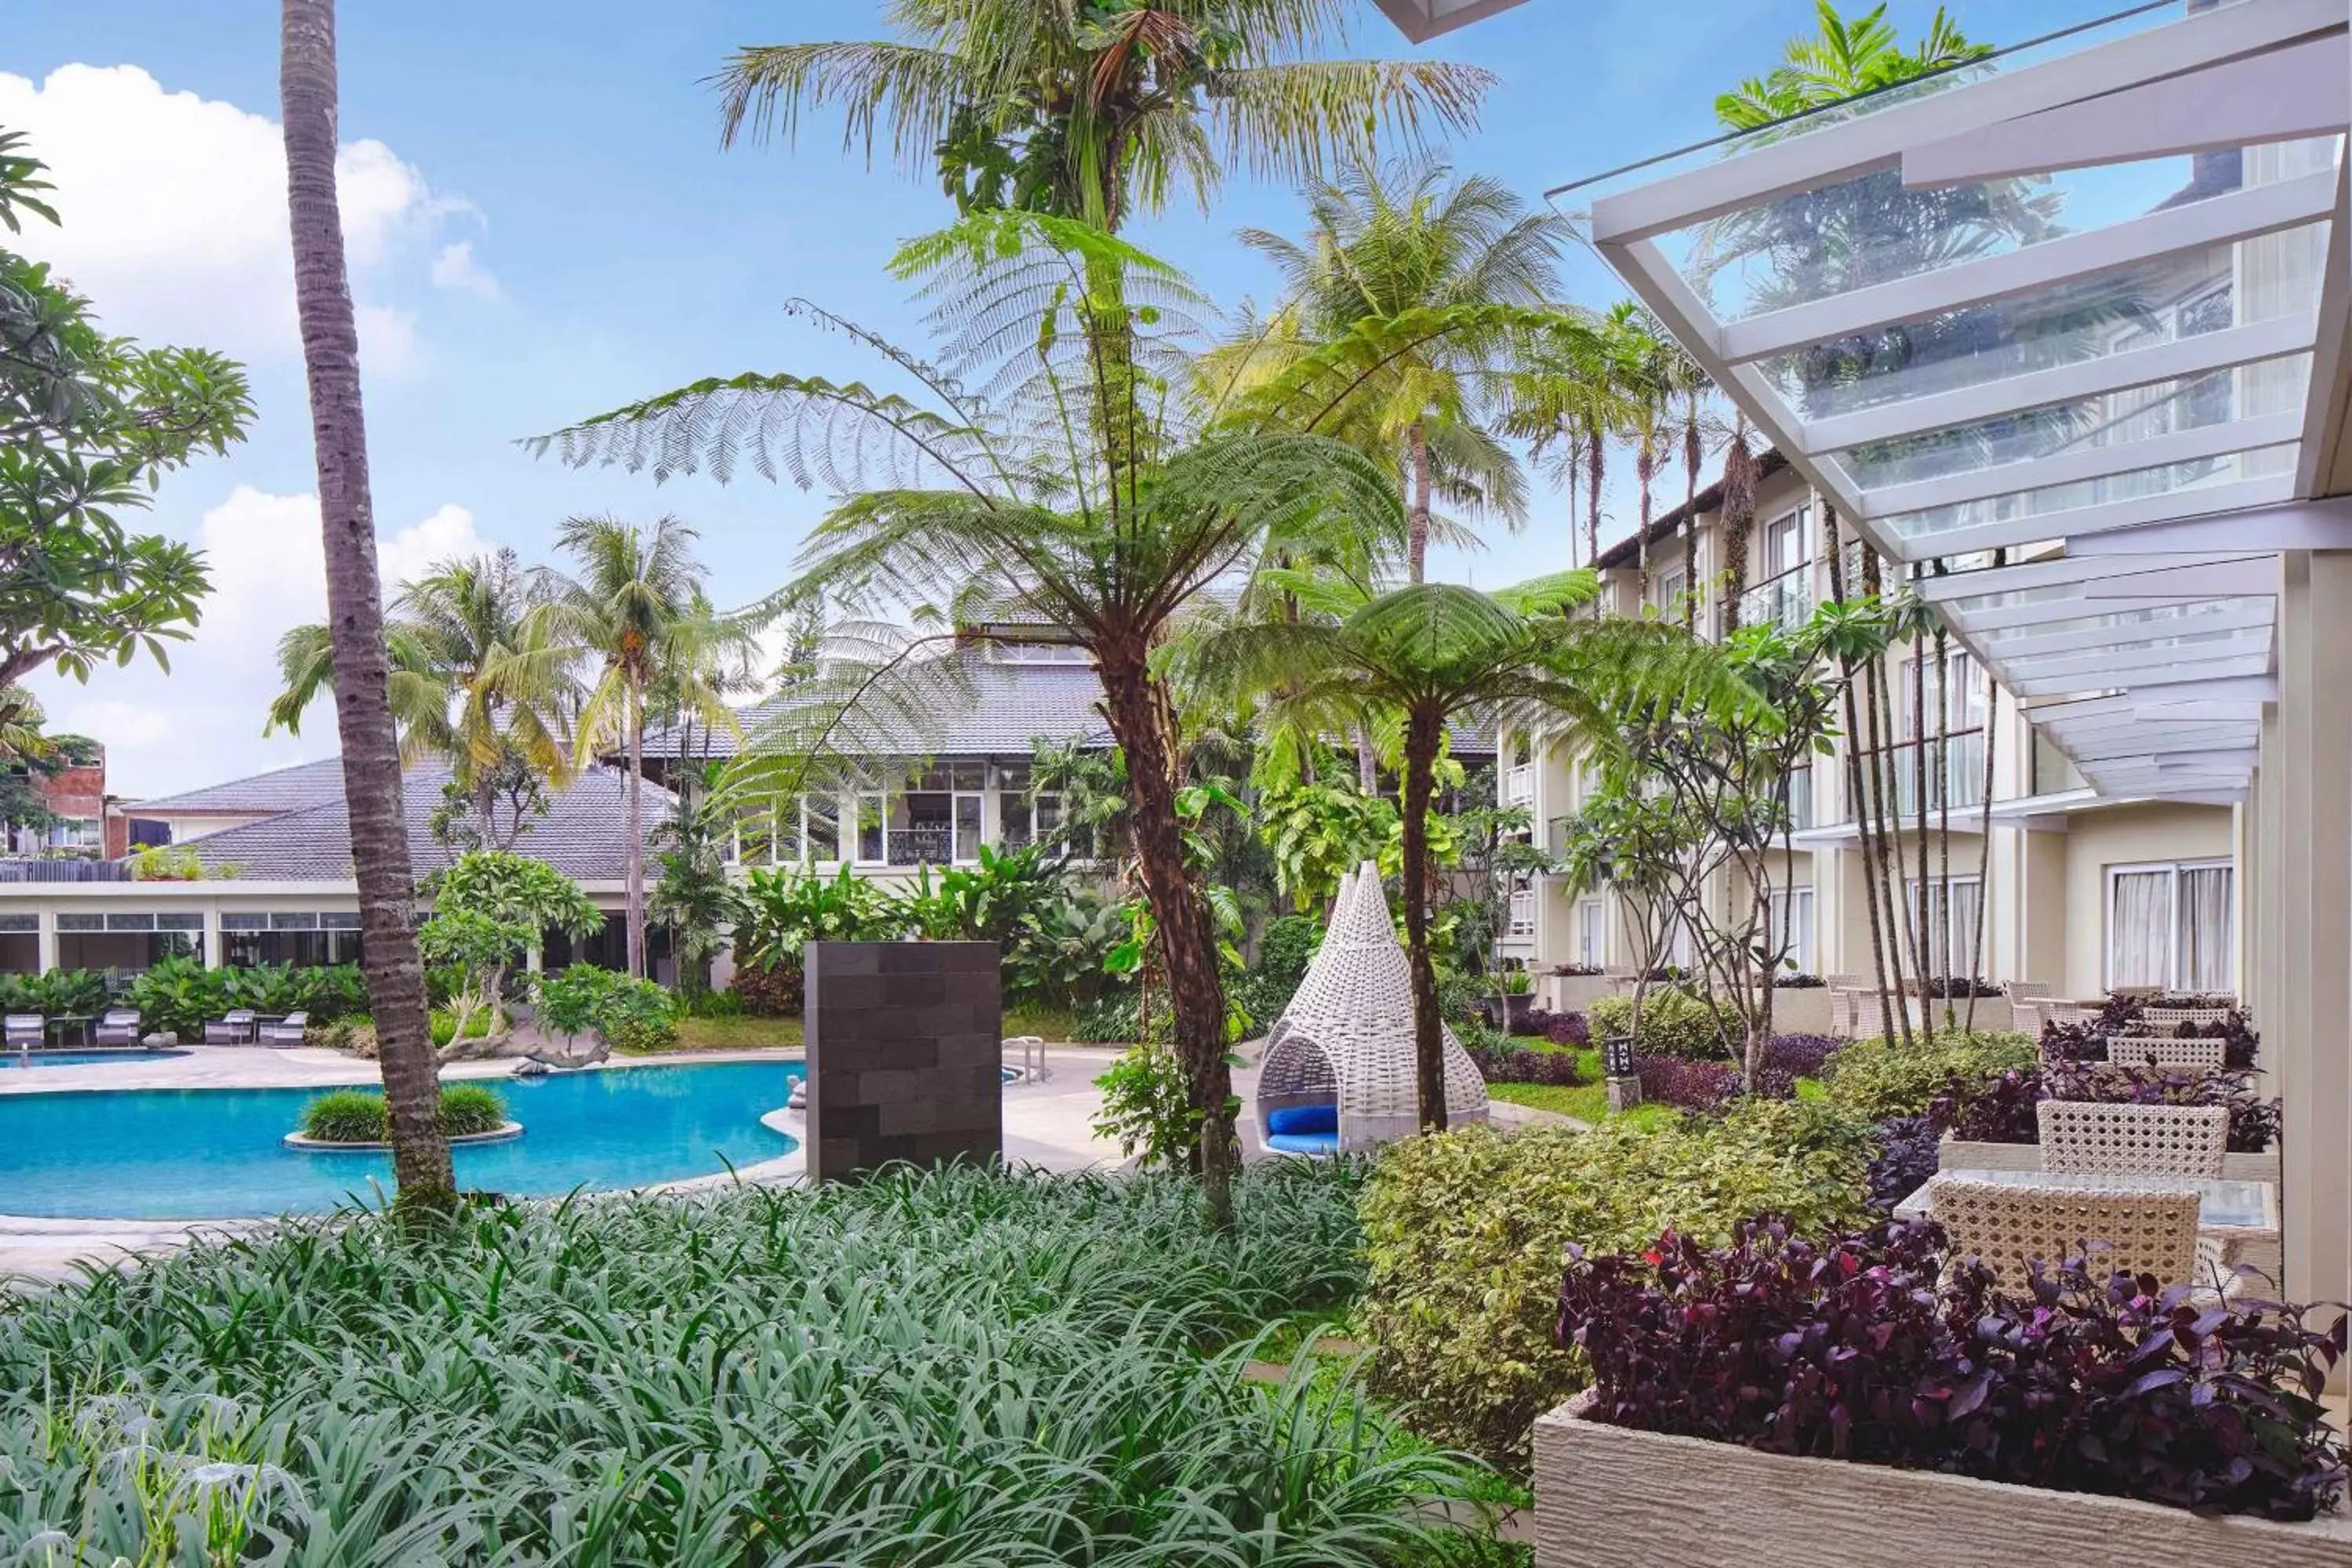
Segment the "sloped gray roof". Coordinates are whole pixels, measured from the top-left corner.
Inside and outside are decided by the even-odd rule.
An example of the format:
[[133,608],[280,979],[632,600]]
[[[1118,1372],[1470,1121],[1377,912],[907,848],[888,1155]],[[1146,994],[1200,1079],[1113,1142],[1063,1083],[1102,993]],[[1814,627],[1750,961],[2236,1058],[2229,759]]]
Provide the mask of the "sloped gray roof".
[[[1098,676],[1090,664],[1003,661],[968,652],[963,657],[971,680],[970,702],[961,705],[934,733],[920,734],[911,726],[856,754],[892,758],[1024,757],[1036,738],[1108,748],[1112,741],[1099,705],[1104,698]],[[684,752],[708,758],[732,757],[748,742],[754,745],[777,710],[772,700],[740,710],[741,738],[696,725],[690,733],[677,728],[647,732],[643,747],[647,757],[677,757]],[[1455,754],[1493,755],[1497,748],[1490,729],[1456,723],[1451,737]]]
[[174,795],[131,803],[124,808],[130,816],[226,815],[270,815],[303,810],[342,799],[343,783],[340,757],[331,756]]
[[[353,876],[347,816],[337,767],[338,793],[333,801],[196,838],[187,846],[207,867],[236,867],[237,879],[278,881],[347,881]],[[545,861],[581,882],[616,882],[625,876],[625,774],[599,764],[582,772],[566,789],[551,792],[549,815],[527,824],[514,846],[517,851]],[[429,832],[429,818],[441,803],[446,767],[427,763],[410,770],[404,780],[404,807],[412,865],[419,879],[448,864],[453,857]],[[643,801],[646,832],[668,816],[674,805],[670,793],[648,781]]]

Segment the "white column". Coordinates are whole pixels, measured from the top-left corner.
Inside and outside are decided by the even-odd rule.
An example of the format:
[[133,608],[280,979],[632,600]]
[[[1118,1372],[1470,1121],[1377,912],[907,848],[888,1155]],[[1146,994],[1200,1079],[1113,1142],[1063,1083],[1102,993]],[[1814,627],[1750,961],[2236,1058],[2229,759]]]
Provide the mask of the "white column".
[[2273,896],[2265,927],[2265,959],[2277,966],[2261,1013],[2263,1039],[2284,1103],[2283,1191],[2285,1295],[2299,1301],[2352,1299],[2352,1166],[2343,1129],[2352,1104],[2352,1071],[2347,1071],[2347,1028],[2352,1028],[2352,707],[2342,700],[2341,682],[2352,665],[2352,552],[2294,552],[2285,555],[2280,619],[2280,700],[2275,710],[2276,755],[2264,757],[2265,773],[2274,770],[2274,810],[2263,810],[2268,859],[2262,880]]
[[209,969],[221,967],[225,961],[225,942],[220,911],[216,905],[207,904],[204,911],[204,926],[202,935],[203,963]]
[[37,942],[37,967],[43,973],[58,967],[58,940],[56,923],[57,916],[53,908],[44,907],[38,910],[39,924]]

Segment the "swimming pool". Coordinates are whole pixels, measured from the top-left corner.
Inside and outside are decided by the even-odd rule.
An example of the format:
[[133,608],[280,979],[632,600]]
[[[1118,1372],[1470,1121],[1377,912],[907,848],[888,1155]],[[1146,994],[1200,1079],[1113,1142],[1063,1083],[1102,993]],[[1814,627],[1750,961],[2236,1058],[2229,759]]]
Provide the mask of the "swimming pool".
[[[226,1218],[320,1210],[390,1187],[390,1156],[375,1152],[299,1152],[282,1144],[307,1104],[325,1089],[49,1091],[0,1096],[0,1212],[37,1217]],[[457,1148],[453,1152],[459,1186],[520,1196],[555,1196],[577,1188],[613,1189],[715,1173],[785,1155],[798,1141],[763,1126],[759,1118],[784,1104],[802,1063],[769,1062],[617,1068],[492,1082],[525,1133],[511,1142]]]
[[0,1053],[0,1069],[59,1066],[68,1066],[125,1061],[151,1061],[187,1055],[186,1051],[178,1049],[119,1047],[105,1049],[45,1049],[29,1052],[14,1051]]

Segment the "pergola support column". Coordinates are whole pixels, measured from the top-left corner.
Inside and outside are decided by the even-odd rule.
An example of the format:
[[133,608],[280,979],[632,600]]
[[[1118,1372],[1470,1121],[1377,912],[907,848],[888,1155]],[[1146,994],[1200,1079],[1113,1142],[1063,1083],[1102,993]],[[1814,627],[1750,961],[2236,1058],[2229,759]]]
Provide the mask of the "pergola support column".
[[2352,1300],[2352,1152],[2344,1132],[2352,1107],[2352,705],[2343,701],[2340,682],[2352,662],[2352,552],[2294,552],[2285,555],[2280,645],[2280,699],[2265,722],[2264,792],[2257,815],[2263,858],[2260,1025],[2284,1117],[2283,1153],[2285,1295],[2305,1301]]

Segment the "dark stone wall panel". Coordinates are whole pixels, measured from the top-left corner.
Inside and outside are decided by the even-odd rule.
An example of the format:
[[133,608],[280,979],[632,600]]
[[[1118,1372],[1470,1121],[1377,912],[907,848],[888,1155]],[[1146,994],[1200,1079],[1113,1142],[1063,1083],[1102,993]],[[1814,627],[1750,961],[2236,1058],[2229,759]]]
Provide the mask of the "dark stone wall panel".
[[999,949],[990,942],[809,943],[804,951],[807,1075],[806,1143],[810,1175],[821,1181],[851,1177],[900,1161],[925,1165],[957,1160],[989,1163],[1002,1156],[1002,1000]]

